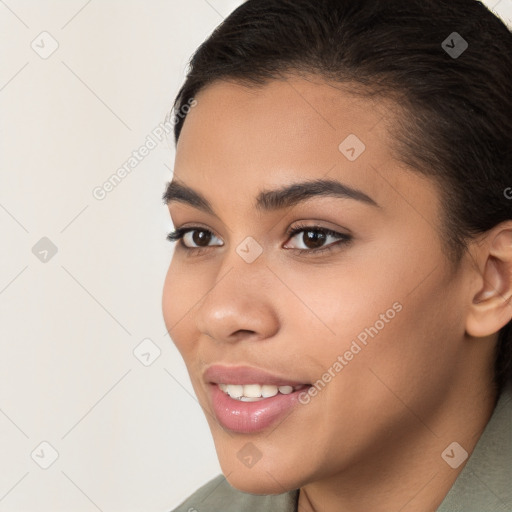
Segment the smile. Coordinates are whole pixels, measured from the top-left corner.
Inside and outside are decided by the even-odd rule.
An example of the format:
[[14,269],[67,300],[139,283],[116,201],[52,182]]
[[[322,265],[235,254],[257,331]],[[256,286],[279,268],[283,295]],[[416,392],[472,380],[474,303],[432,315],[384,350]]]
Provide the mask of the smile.
[[275,396],[280,393],[280,394],[287,395],[304,388],[306,385],[293,386],[289,385],[284,385],[280,386],[267,384],[229,384],[219,383],[218,385],[221,390],[232,398],[247,402],[261,401]]

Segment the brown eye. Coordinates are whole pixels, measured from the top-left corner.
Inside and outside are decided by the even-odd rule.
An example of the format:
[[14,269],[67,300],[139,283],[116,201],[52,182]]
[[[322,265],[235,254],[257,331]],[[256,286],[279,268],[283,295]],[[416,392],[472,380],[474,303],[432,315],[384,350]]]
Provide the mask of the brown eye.
[[179,246],[187,250],[193,251],[194,249],[207,248],[213,245],[222,246],[223,242],[210,245],[211,239],[216,239],[220,241],[220,239],[213,234],[209,229],[197,226],[193,227],[179,228],[167,235],[167,240],[173,243],[175,242],[179,242]]
[[351,235],[336,232],[332,230],[318,226],[297,226],[288,232],[289,240],[296,239],[295,243],[295,247],[290,247],[289,243],[283,247],[294,249],[302,253],[319,253],[323,251],[331,250],[335,246],[345,244],[352,240]]
[[322,247],[326,240],[326,233],[319,230],[309,230],[303,232],[302,240],[304,244],[307,248],[314,249]]
[[191,248],[208,247],[212,245],[222,245],[222,243],[218,244],[211,244],[212,240],[216,239],[219,240],[212,232],[206,229],[202,228],[189,228],[188,230],[182,233],[182,239],[183,245],[187,248]]
[[204,230],[203,231],[197,230],[194,231],[190,233],[192,233],[192,239],[193,243],[199,246],[207,246],[212,237],[210,233]]

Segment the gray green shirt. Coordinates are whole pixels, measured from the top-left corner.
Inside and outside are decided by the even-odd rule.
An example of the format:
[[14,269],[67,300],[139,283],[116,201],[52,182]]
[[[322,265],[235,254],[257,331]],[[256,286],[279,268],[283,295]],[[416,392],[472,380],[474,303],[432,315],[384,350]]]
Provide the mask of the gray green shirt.
[[[508,385],[503,391],[488,423],[463,469],[436,512],[512,512],[512,386]],[[283,494],[264,496],[247,494],[233,488],[221,474],[199,489],[172,512],[297,512],[298,489]]]

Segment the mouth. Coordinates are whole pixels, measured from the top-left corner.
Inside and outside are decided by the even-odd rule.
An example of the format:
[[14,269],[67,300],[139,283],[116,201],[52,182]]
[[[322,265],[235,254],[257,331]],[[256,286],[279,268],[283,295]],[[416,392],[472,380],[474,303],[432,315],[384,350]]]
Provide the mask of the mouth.
[[310,384],[271,374],[267,371],[252,367],[242,366],[232,367],[216,365],[208,368],[204,374],[214,415],[220,426],[227,430],[238,433],[255,433],[265,430],[290,413],[299,402],[299,395],[311,386]]

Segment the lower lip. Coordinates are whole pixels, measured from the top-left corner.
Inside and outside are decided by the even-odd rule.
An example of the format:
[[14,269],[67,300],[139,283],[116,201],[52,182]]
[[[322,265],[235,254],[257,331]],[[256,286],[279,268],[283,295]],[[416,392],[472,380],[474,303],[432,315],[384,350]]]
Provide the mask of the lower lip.
[[297,404],[300,393],[308,390],[307,386],[303,388],[286,395],[279,393],[273,397],[253,402],[246,402],[232,398],[221,390],[218,385],[211,383],[210,389],[214,412],[217,420],[225,429],[240,433],[252,433],[259,432],[269,427],[280,419],[285,417]]

